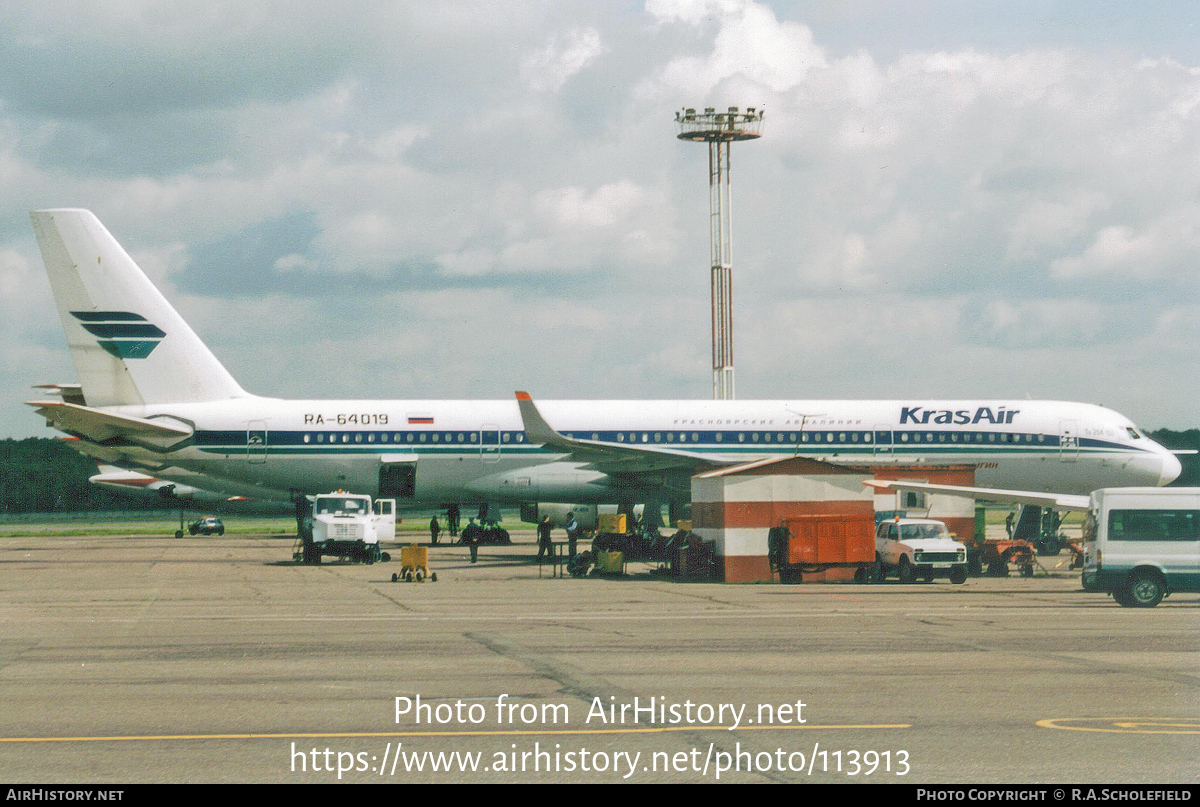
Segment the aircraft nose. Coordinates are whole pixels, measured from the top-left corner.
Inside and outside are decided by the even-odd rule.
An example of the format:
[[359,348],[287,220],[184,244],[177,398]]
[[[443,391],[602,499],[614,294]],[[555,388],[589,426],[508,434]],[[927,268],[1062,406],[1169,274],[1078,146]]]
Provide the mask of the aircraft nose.
[[1181,463],[1177,456],[1169,452],[1165,452],[1162,459],[1162,466],[1159,485],[1166,485],[1175,480],[1180,475],[1182,468]]

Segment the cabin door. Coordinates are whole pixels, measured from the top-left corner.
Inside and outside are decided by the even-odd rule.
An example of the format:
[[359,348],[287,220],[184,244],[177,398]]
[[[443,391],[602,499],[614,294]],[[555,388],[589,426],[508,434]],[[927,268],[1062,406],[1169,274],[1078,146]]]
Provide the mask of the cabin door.
[[263,464],[267,461],[268,441],[268,432],[265,421],[257,420],[248,422],[247,431],[247,461],[252,464]]
[[1079,449],[1078,420],[1062,420],[1060,424],[1059,444],[1060,448],[1060,460],[1064,462],[1075,462],[1078,458]]

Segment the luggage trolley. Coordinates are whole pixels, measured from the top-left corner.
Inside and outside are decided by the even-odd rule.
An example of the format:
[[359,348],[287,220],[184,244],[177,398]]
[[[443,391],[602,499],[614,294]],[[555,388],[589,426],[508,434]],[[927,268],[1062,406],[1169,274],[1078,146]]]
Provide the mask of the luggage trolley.
[[437,573],[430,573],[428,565],[428,547],[417,544],[401,547],[401,568],[399,572],[393,574],[391,578],[392,582],[402,581],[407,582],[423,582],[427,576],[432,583],[437,581]]

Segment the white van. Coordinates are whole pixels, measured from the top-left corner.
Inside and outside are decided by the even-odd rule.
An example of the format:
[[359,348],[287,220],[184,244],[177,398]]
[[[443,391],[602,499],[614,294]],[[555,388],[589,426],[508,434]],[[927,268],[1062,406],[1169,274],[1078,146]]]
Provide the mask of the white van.
[[1085,563],[1081,581],[1085,590],[1109,592],[1120,605],[1130,607],[1153,607],[1172,592],[1200,592],[1200,488],[1110,488],[1093,491],[1084,527]]

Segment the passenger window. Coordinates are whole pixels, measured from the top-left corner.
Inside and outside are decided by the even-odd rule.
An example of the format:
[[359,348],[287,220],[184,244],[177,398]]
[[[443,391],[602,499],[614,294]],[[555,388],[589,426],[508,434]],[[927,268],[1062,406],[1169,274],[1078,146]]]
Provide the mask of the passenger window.
[[1116,541],[1194,541],[1200,538],[1200,511],[1184,510],[1111,510],[1109,516],[1109,540]]

